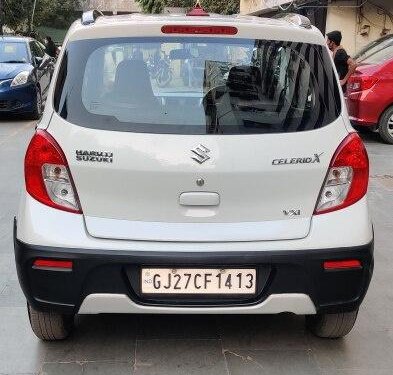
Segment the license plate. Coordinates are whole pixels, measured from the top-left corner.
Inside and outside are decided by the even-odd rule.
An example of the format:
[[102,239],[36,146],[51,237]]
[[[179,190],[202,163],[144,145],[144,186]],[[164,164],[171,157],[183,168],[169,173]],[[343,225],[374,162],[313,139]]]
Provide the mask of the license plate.
[[255,294],[256,290],[256,269],[197,269],[143,268],[141,272],[141,289],[143,294]]

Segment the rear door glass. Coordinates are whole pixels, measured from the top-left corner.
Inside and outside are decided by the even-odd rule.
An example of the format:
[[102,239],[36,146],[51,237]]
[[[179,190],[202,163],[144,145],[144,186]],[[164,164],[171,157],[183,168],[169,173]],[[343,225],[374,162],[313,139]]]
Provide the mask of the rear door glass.
[[55,108],[62,117],[75,124],[99,129],[137,132],[183,134],[250,134],[292,132],[316,129],[329,124],[337,118],[341,109],[338,91],[332,67],[326,49],[321,46],[281,41],[210,38],[172,38],[125,38],[76,41],[69,44],[62,62],[55,92]]
[[380,64],[385,62],[393,58],[393,39],[390,44],[382,47],[378,49],[375,49],[369,53],[361,60],[358,62],[365,64]]

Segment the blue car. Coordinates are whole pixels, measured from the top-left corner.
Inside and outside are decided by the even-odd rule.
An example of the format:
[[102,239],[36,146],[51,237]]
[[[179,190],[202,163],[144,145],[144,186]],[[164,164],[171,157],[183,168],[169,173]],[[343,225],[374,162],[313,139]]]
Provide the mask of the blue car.
[[47,95],[54,65],[54,59],[45,53],[44,46],[34,39],[25,37],[5,36],[7,37],[0,37],[0,114],[6,113],[11,114],[28,114],[32,119],[37,119],[41,116],[43,104]]

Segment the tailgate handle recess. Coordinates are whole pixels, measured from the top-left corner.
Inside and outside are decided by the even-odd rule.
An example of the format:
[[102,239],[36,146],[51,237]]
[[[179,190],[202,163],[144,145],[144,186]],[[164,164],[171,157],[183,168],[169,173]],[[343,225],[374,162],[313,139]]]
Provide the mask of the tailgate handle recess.
[[179,197],[179,204],[185,206],[218,206],[220,202],[220,197],[218,193],[212,192],[184,192]]

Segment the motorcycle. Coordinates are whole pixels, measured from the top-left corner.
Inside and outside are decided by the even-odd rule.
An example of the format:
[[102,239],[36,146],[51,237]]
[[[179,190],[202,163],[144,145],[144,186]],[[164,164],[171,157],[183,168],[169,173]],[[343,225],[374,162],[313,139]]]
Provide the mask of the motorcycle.
[[173,78],[173,74],[170,62],[168,55],[164,52],[162,52],[163,56],[160,55],[158,59],[157,56],[151,56],[147,62],[147,64],[151,77],[156,80],[158,87],[166,87],[171,82]]

